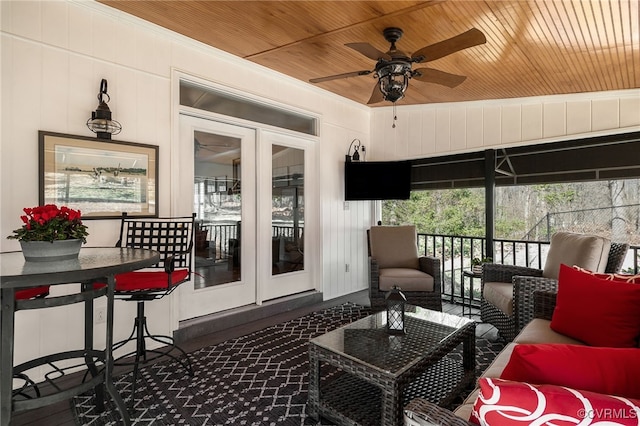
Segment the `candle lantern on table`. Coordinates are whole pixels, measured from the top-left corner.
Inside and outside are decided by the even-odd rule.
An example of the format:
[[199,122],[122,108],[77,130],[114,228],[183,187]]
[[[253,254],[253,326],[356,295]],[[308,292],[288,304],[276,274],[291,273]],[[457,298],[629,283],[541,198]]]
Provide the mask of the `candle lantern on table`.
[[391,290],[387,293],[386,298],[387,329],[388,334],[405,334],[405,312],[406,298],[402,292],[401,292],[399,287],[394,285]]

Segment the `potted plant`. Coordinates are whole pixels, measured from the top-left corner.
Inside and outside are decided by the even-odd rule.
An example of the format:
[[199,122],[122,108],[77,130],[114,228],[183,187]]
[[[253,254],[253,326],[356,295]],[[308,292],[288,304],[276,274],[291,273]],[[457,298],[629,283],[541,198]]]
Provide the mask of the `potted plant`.
[[26,215],[20,216],[24,226],[13,231],[13,234],[6,238],[15,239],[20,242],[26,261],[47,261],[71,259],[77,257],[82,243],[86,243],[86,238],[88,234],[87,227],[82,223],[80,210],[71,209],[65,206],[59,207],[53,204],[22,209]]
[[472,272],[476,274],[481,274],[482,272],[482,265],[485,263],[489,263],[493,262],[491,257],[487,257],[481,258],[476,257],[471,260],[472,266]]

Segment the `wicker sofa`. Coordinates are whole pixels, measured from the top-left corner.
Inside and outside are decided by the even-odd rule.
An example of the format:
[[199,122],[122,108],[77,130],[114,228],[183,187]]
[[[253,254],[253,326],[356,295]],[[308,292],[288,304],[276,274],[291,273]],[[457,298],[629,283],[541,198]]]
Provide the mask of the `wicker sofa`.
[[[492,378],[499,378],[509,361],[514,348],[520,344],[537,344],[548,343],[555,344],[584,345],[584,343],[554,331],[550,328],[551,320],[556,305],[557,283],[543,290],[529,288],[520,290],[530,291],[533,296],[531,300],[532,307],[527,308],[532,310],[535,318],[524,327],[511,343],[507,345],[484,372],[481,377]],[[466,426],[474,424],[467,421],[471,414],[475,402],[480,390],[476,388],[453,412],[419,398],[413,400],[405,407],[404,422],[406,426],[447,425],[458,426]],[[535,283],[525,283],[520,285],[535,285]]]

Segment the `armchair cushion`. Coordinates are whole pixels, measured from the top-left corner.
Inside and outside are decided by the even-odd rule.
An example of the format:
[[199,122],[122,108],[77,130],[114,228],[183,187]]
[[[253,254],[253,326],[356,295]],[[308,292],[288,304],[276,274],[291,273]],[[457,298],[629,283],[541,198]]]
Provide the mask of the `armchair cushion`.
[[401,268],[387,268],[379,270],[379,289],[382,291],[389,291],[396,284],[402,291],[434,291],[434,278],[430,275],[417,269]]
[[551,344],[520,344],[515,346],[509,360],[500,377],[502,379],[538,384],[548,384],[630,398],[640,398],[640,387],[637,382],[640,375],[640,348],[616,348],[592,347],[581,345]]
[[483,288],[483,297],[486,301],[494,306],[504,313],[509,316],[513,316],[513,286],[511,282],[485,282]]
[[419,265],[417,245],[417,235],[415,226],[410,225],[406,226],[375,226],[370,228],[370,244],[371,256],[377,260],[380,269],[389,268],[404,268],[419,269]]
[[637,310],[640,305],[640,286],[624,282],[605,280],[589,273],[585,273],[562,264],[560,271],[556,306],[552,318],[550,326],[554,331],[575,338],[593,346],[624,347],[637,347],[640,334],[640,315]]
[[607,264],[611,241],[605,238],[598,236],[565,232],[557,232],[552,236],[549,250],[543,270],[543,277],[558,279],[560,264],[575,265],[597,272],[604,272]]
[[640,401],[552,385],[533,385],[525,383],[506,381],[500,379],[482,378],[479,381],[480,392],[470,419],[471,423],[494,426],[525,425],[537,424],[541,425],[552,424],[556,426],[566,426],[580,424],[633,425],[637,426]]

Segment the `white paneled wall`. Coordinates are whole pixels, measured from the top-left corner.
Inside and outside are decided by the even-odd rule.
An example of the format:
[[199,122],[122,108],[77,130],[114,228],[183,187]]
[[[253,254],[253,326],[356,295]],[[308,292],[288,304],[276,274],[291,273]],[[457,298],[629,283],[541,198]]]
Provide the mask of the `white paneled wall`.
[[397,107],[396,114],[398,118],[395,129],[391,125],[394,112],[391,107],[373,109],[371,124],[372,146],[370,159],[385,160],[417,158],[516,145],[541,143],[613,133],[637,131],[640,127],[640,89],[624,91],[605,92],[494,101]]

